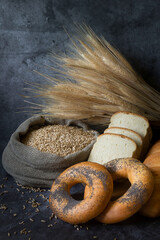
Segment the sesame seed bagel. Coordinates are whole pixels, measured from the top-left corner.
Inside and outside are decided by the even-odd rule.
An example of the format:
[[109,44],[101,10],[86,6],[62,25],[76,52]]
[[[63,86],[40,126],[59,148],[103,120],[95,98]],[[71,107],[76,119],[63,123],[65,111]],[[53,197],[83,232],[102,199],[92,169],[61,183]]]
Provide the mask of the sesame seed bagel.
[[[113,182],[112,178],[107,169],[103,166],[97,163],[86,162],[82,162],[72,166],[68,168],[62,173],[59,176],[55,181],[52,186],[49,200],[52,211],[62,220],[69,223],[74,224],[84,223],[97,216],[104,210],[108,203],[111,197],[113,189]],[[70,191],[71,187],[79,183],[84,183],[88,188],[88,193],[86,197],[82,201],[78,201],[72,198]]]

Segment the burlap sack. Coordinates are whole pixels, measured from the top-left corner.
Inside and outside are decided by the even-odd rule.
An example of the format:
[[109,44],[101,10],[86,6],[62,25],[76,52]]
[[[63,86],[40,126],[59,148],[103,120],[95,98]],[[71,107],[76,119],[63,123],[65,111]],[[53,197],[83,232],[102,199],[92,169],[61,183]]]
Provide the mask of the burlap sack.
[[[90,130],[87,125],[80,121],[66,120],[61,120],[47,119],[41,116],[36,117],[32,117],[23,122],[12,135],[10,139],[8,144],[4,150],[2,157],[2,164],[4,168],[8,173],[14,177],[16,181],[23,185],[35,187],[50,187],[56,177],[63,171],[68,167],[79,162],[86,161],[88,158],[90,152],[95,141],[94,139],[90,144],[80,151],[66,156],[65,157],[61,157],[55,154],[48,153],[42,152],[32,147],[25,145],[20,142],[20,137],[26,134],[31,126],[40,126],[50,124],[56,124],[77,126],[83,128],[83,130]],[[95,139],[98,135],[98,132],[94,131]]]

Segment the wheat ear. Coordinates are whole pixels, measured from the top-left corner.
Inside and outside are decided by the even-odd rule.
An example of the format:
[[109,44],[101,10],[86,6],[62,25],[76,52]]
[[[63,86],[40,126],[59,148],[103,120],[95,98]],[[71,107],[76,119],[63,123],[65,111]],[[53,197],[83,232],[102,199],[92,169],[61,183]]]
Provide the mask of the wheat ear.
[[109,123],[110,116],[117,111],[128,111],[141,114],[148,118],[151,121],[159,123],[160,117],[160,93],[147,84],[133,69],[126,59],[102,37],[98,37],[89,27],[85,26],[81,27],[77,27],[78,35],[74,41],[72,38],[73,50],[68,56],[56,57],[60,63],[60,74],[68,81],[61,81],[52,77],[44,75],[46,79],[51,80],[51,84],[42,87],[38,87],[36,91],[37,95],[45,100],[41,108],[40,113],[44,115],[49,115],[57,118],[82,120],[92,124],[101,124],[105,125]]

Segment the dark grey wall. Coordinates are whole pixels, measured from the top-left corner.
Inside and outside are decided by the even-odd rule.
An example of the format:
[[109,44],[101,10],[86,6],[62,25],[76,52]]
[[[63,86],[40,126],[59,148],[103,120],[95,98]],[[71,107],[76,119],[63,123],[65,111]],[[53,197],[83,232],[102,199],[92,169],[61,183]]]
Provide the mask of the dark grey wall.
[[35,64],[40,65],[48,64],[50,60],[47,55],[50,50],[56,52],[65,52],[69,43],[68,37],[62,28],[65,26],[69,30],[73,27],[73,22],[80,23],[84,22],[91,26],[96,33],[105,37],[108,41],[116,46],[127,58],[133,66],[145,79],[152,87],[160,90],[160,70],[159,66],[160,52],[160,0],[64,0],[0,0],[0,95],[0,111],[1,109],[0,123],[1,151],[7,143],[11,134],[23,120],[31,115],[22,112],[16,113],[19,107],[23,108],[27,106],[20,95],[27,93],[24,89],[24,82],[39,82],[43,81],[41,77],[31,71],[38,68]]

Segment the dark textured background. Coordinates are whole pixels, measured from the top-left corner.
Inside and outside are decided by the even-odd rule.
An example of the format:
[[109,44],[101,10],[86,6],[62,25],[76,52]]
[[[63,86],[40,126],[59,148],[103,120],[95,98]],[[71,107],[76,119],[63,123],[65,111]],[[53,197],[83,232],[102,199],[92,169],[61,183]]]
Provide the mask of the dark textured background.
[[[23,98],[19,95],[27,93],[24,89],[25,82],[40,82],[44,80],[40,77],[31,71],[37,69],[37,65],[50,64],[50,58],[47,53],[51,50],[57,53],[64,53],[67,49],[70,40],[63,29],[64,25],[70,32],[74,22],[79,23],[85,22],[99,35],[103,35],[106,39],[120,50],[133,66],[137,72],[139,72],[150,85],[160,91],[160,70],[159,66],[160,52],[160,0],[153,0],[72,0],[26,0],[22,1],[18,0],[0,0],[0,99],[0,128],[0,150],[2,152],[12,133],[24,119],[30,116],[23,112],[17,113],[19,107],[23,109],[27,104],[23,102]],[[47,218],[48,214],[42,205],[42,211],[41,215],[35,215],[36,221],[31,225],[32,231],[31,235],[33,239],[95,239],[105,239],[112,240],[117,237],[117,240],[128,239],[160,239],[159,230],[159,219],[151,220],[136,216],[124,223],[110,226],[104,226],[94,222],[89,225],[89,231],[84,227],[80,231],[76,230],[71,226],[60,221],[55,225],[54,229],[49,228],[43,223],[39,223],[40,217]],[[16,235],[13,238],[13,231],[20,231],[20,225],[16,225],[16,221],[21,220],[23,214],[21,208],[26,199],[15,189],[16,185],[11,177],[5,182],[5,186],[9,191],[9,195],[5,194],[1,196],[2,202],[9,204],[8,210],[4,211],[2,218],[4,223],[1,227],[0,240],[8,239],[7,232],[12,233],[10,238],[17,239],[29,239],[25,236]],[[13,210],[19,212],[18,220],[12,217]],[[7,175],[2,169],[2,184]],[[25,193],[29,199],[28,192]],[[30,221],[26,219],[27,225]],[[27,212],[31,212],[30,207]]]

